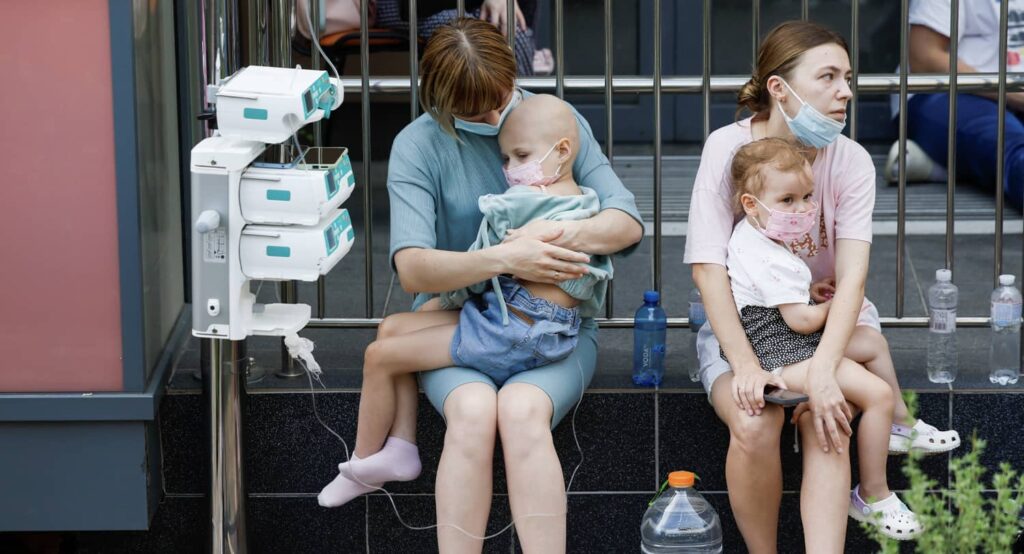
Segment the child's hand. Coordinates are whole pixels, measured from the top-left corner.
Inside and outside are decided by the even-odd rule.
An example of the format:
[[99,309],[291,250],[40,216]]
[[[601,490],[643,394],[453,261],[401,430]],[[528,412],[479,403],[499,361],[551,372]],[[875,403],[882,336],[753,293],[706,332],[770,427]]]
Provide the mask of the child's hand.
[[810,288],[810,296],[815,302],[820,304],[831,300],[835,292],[835,279],[830,277],[814,283],[813,282]]

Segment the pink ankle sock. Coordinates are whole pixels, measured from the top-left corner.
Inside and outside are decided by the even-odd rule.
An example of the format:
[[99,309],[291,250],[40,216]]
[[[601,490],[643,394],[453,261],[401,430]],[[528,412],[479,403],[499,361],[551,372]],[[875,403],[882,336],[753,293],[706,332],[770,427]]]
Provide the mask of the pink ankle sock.
[[388,438],[381,450],[365,458],[357,459],[353,456],[353,460],[340,470],[345,477],[354,478],[366,483],[384,483],[392,481],[409,481],[418,477],[421,470],[421,463],[419,458],[417,445],[394,436]]
[[368,486],[346,477],[346,470],[349,463],[361,460],[354,455],[349,462],[339,464],[339,475],[330,483],[322,489],[317,498],[319,505],[328,508],[338,507],[363,494],[376,490],[384,482],[370,482],[363,479],[366,484],[376,486]]

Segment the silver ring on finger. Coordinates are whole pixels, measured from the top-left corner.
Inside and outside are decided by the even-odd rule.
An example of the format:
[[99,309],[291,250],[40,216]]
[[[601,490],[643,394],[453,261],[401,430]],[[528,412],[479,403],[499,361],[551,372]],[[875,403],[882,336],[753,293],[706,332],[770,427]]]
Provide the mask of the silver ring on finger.
[[554,272],[554,277],[557,281],[560,277],[560,271],[556,270]]

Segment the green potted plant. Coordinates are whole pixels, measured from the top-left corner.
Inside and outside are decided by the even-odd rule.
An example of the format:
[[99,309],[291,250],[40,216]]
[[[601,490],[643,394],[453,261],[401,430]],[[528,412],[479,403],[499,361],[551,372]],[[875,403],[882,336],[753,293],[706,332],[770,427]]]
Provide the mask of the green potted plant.
[[[1024,500],[1024,476],[1013,469],[1009,463],[1003,462],[991,477],[990,486],[986,486],[984,479],[987,469],[980,461],[987,443],[974,432],[971,438],[970,450],[950,460],[951,483],[948,489],[943,489],[920,468],[920,454],[908,455],[902,470],[909,480],[909,489],[901,496],[922,522],[924,530],[915,540],[914,550],[919,553],[969,554],[1009,553],[1022,527],[1020,515]],[[880,544],[882,553],[899,553],[901,544],[880,534],[875,526],[864,523],[862,527],[871,538]],[[916,403],[913,393],[908,393],[907,403],[913,413]]]

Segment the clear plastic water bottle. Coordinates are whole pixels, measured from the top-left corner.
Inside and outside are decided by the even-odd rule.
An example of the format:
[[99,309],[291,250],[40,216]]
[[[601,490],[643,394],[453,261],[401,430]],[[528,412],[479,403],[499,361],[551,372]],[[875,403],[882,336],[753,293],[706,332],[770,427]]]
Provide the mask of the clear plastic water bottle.
[[992,339],[990,353],[990,380],[993,384],[1008,385],[1018,382],[1020,371],[1020,332],[1022,309],[1022,294],[1014,285],[1014,275],[999,275],[999,286],[991,294],[991,315]]
[[947,269],[938,269],[935,275],[936,282],[928,289],[929,325],[929,334],[927,356],[927,370],[929,381],[936,383],[951,383],[956,379],[958,368],[958,357],[956,331],[956,311],[958,299],[958,288],[951,281],[951,271]]
[[701,326],[705,324],[707,319],[701,294],[698,288],[694,287],[689,294],[689,310],[688,314],[690,331],[694,333],[698,332]]
[[[701,327],[706,323],[707,319],[701,294],[698,288],[694,286],[689,295],[689,310],[688,314],[690,330],[694,334],[698,333]],[[700,380],[699,373],[699,360],[696,354],[696,338],[692,343],[692,353],[688,358],[686,362],[688,366],[688,374],[691,381],[696,382]]]
[[717,513],[712,505],[693,487],[694,474],[686,471],[676,471],[669,474],[668,487],[650,505],[644,515],[641,524],[641,552],[648,554],[704,553],[723,553],[721,524]]
[[667,320],[665,312],[659,304],[660,300],[660,295],[658,291],[650,290],[644,292],[644,304],[635,312],[634,331],[633,381],[637,385],[650,386],[656,386],[661,384],[664,373],[664,361],[666,350],[666,340]]

